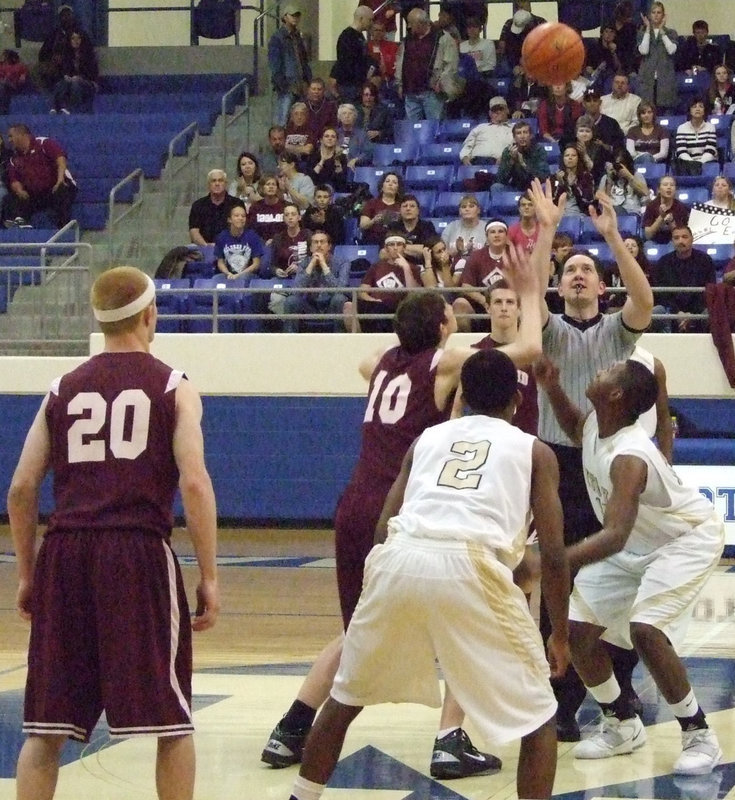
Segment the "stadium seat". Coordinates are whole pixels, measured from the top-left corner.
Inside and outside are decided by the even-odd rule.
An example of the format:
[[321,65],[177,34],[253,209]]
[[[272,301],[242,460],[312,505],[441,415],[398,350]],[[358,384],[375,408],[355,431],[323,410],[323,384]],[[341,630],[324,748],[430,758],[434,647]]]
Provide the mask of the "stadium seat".
[[[189,314],[207,314],[211,316],[207,319],[188,319],[187,327],[190,332],[205,333],[214,332],[214,308],[215,296],[217,301],[217,315],[242,313],[242,303],[244,284],[242,279],[230,279],[223,276],[207,279],[198,279],[194,281],[193,288],[198,291],[190,295]],[[231,333],[238,330],[238,320],[217,318],[217,331],[221,333]],[[234,291],[238,288],[242,291]]]
[[667,172],[667,166],[662,163],[645,163],[635,166],[635,172],[643,177],[650,189],[651,188],[656,189],[659,181]]
[[682,188],[698,187],[706,189],[709,197],[709,189],[713,181],[720,173],[720,166],[718,161],[714,161],[702,164],[702,171],[701,175],[689,175],[677,176],[677,185]]
[[582,243],[579,244],[580,249],[585,250],[595,256],[604,264],[611,264],[614,260],[609,247],[606,243],[595,241],[596,242]]
[[461,142],[445,142],[441,143],[425,144],[420,147],[418,155],[418,159],[422,165],[457,165],[460,161],[459,156],[462,146]]
[[570,216],[563,216],[560,221],[557,229],[557,233],[564,233],[569,235],[576,244],[580,239],[580,220],[578,217]]
[[404,181],[407,189],[411,190],[430,189],[441,190],[445,191],[449,190],[451,185],[454,171],[454,167],[447,165],[432,165],[428,166],[410,166],[406,167]]
[[466,165],[462,164],[456,168],[450,189],[453,191],[464,191],[465,184],[464,183],[465,180],[474,180],[476,172],[482,172],[492,174],[497,174],[498,165]]
[[[491,213],[497,215],[515,215],[518,210],[518,201],[523,192],[519,191],[502,191],[493,194],[491,203],[491,207],[484,213]],[[483,210],[487,207],[483,205]]]
[[156,330],[161,333],[178,333],[186,331],[186,322],[181,319],[162,319],[160,315],[179,315],[187,313],[189,305],[188,294],[171,290],[192,288],[189,279],[180,279],[154,279],[154,284],[156,288],[156,304],[159,315]]
[[713,260],[718,271],[722,271],[733,256],[733,246],[730,242],[725,244],[714,244],[698,245],[697,248],[702,250],[708,254]]
[[432,214],[437,195],[437,191],[433,189],[427,189],[413,190],[407,189],[406,193],[414,195],[418,201],[420,208],[421,216],[427,216]]
[[378,261],[380,248],[378,245],[343,245],[334,247],[334,254],[335,258],[345,259],[349,261],[351,265],[351,277],[362,277],[370,266]]
[[[580,224],[579,243],[595,243],[603,241],[603,238],[596,228],[591,218],[587,216],[580,216]],[[623,214],[617,216],[618,229],[623,237],[638,235],[639,229],[639,219],[638,215],[632,214]]]
[[439,136],[441,141],[450,142],[463,142],[471,130],[478,124],[476,120],[465,118],[460,119],[452,119],[444,120],[441,125],[439,131]]
[[390,173],[394,173],[400,175],[403,179],[404,170],[402,167],[374,166],[359,166],[354,169],[354,181],[367,183],[373,196],[378,196],[378,184],[385,174]]
[[405,145],[428,144],[438,141],[439,124],[439,120],[424,120],[414,121],[404,119],[400,120],[396,120],[394,124],[394,141],[396,145]]
[[695,187],[691,188],[687,187],[685,188],[677,189],[675,197],[683,203],[691,207],[692,203],[705,203],[709,198],[709,190],[704,187]]
[[403,145],[389,144],[378,144],[373,146],[373,166],[386,166],[411,164],[415,162],[418,154],[418,146],[414,143],[408,143]]
[[456,217],[432,217],[426,219],[433,224],[436,231],[440,237],[448,226]]
[[654,263],[658,261],[661,256],[673,251],[673,245],[669,243],[667,244],[654,244],[648,243],[644,245],[644,251],[649,262]]
[[549,163],[558,163],[560,160],[560,148],[558,142],[541,141],[540,143],[546,152]]

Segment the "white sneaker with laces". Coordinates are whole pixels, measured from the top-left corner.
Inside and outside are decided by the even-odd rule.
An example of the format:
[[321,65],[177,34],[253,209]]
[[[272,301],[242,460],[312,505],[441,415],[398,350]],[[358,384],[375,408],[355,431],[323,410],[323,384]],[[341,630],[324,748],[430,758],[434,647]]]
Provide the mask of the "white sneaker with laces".
[[629,754],[645,744],[647,738],[644,726],[638,716],[623,720],[613,717],[605,717],[597,733],[591,737],[580,742],[572,751],[575,758],[582,759],[601,759],[618,755]]
[[682,731],[682,753],[676,761],[673,768],[675,773],[683,775],[703,775],[708,773],[721,762],[723,754],[715,732],[708,728]]

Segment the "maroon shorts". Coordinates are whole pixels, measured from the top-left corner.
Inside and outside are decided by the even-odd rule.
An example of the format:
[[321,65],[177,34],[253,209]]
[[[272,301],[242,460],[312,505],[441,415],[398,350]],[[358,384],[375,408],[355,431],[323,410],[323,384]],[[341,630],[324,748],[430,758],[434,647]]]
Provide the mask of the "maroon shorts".
[[34,580],[31,633],[23,728],[26,733],[64,735],[86,741],[104,709],[112,736],[189,734],[193,729],[191,710],[192,653],[189,611],[178,562],[167,542],[152,535],[114,532],[87,532],[83,533],[55,533],[45,538],[39,552]]
[[373,546],[375,529],[391,484],[387,483],[371,486],[350,483],[341,498],[336,511],[335,522],[336,568],[339,595],[344,627],[347,628],[360,596],[362,589],[364,562]]

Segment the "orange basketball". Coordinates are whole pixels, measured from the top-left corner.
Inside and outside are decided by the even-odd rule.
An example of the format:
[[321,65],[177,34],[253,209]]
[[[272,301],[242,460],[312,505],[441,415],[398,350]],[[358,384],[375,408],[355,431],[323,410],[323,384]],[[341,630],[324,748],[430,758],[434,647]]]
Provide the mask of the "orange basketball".
[[585,49],[581,38],[575,30],[565,24],[552,22],[536,26],[525,38],[522,49],[522,65],[527,75],[543,85],[562,84],[579,76],[585,62]]

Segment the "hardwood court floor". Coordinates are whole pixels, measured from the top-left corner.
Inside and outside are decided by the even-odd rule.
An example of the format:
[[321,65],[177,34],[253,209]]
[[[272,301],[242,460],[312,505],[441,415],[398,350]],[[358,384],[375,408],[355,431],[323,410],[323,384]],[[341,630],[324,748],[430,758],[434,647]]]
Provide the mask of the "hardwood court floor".
[[[195,715],[198,758],[197,800],[288,798],[296,768],[273,771],[258,760],[270,730],[293,699],[309,663],[340,628],[330,531],[221,531],[219,551],[223,609],[216,629],[195,636]],[[573,800],[600,797],[694,800],[735,799],[735,569],[724,564],[713,577],[697,607],[686,644],[687,663],[695,690],[721,740],[725,761],[712,775],[697,778],[674,777],[670,769],[679,749],[679,729],[645,671],[636,672],[636,686],[644,702],[648,744],[632,755],[601,762],[576,762],[571,756],[572,745],[560,744],[555,795]],[[438,710],[409,705],[367,708],[350,729],[340,765],[324,797],[328,800],[498,800],[515,797],[516,745],[500,748],[505,767],[495,775],[442,783],[428,779],[428,763],[438,720]],[[67,746],[56,797],[62,800],[128,800],[155,797],[153,778],[154,743],[148,740],[110,741],[102,722],[88,747]],[[15,570],[8,533],[0,533],[0,800],[14,798],[14,764],[21,741],[22,696],[28,628],[15,613]],[[197,581],[186,534],[177,530],[174,539],[189,590]],[[588,733],[597,715],[589,702],[580,714]],[[482,746],[479,736],[468,723],[469,734]]]

